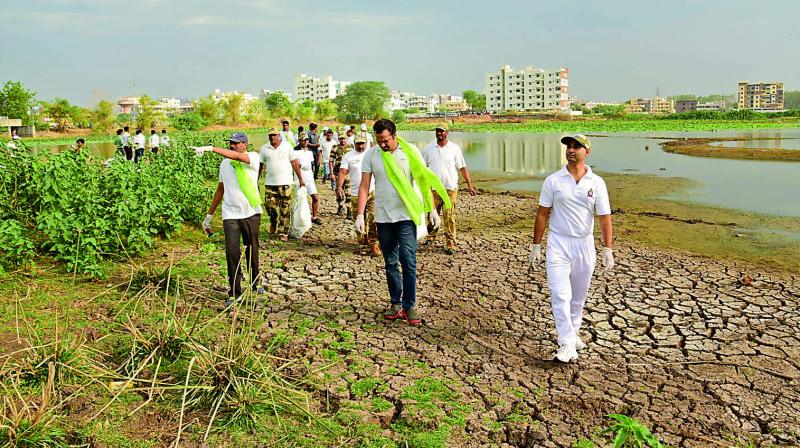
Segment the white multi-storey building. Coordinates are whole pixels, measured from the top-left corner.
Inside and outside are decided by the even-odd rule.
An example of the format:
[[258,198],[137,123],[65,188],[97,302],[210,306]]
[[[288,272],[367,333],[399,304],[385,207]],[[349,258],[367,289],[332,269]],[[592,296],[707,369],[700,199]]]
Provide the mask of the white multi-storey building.
[[497,72],[491,73],[486,76],[486,95],[487,111],[492,112],[512,111],[517,112],[534,112],[560,110],[565,112],[569,107],[568,79],[569,70],[565,68],[554,70],[546,70],[529,66],[522,70],[516,71],[506,64]]
[[351,82],[334,80],[331,75],[321,78],[313,77],[305,74],[301,74],[295,77],[294,88],[294,95],[296,99],[301,100],[310,99],[314,101],[321,101],[335,98],[344,93]]

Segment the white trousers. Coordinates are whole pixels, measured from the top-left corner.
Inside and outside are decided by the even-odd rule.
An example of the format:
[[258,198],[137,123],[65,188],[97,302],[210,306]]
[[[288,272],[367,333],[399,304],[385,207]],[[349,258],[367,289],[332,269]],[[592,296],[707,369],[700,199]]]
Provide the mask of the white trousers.
[[596,254],[593,236],[575,238],[557,234],[551,231],[548,237],[546,259],[548,285],[551,291],[551,303],[553,316],[555,321],[559,345],[575,341],[582,323],[582,314],[596,260]]

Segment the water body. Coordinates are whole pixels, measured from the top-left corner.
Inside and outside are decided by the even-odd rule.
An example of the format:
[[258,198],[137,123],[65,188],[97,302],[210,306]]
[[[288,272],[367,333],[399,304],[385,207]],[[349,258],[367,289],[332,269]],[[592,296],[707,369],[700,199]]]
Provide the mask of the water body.
[[[621,133],[591,135],[592,149],[588,162],[594,170],[613,173],[646,174],[658,176],[687,178],[696,182],[688,191],[676,192],[669,199],[784,216],[800,216],[800,163],[707,158],[665,153],[658,144],[668,138],[705,138],[726,137],[749,138],[769,138],[774,140],[754,140],[742,143],[750,147],[766,142],[773,147],[791,149],[800,148],[800,129],[702,132],[671,132]],[[558,170],[566,163],[563,146],[559,143],[562,133],[474,133],[450,132],[450,139],[462,147],[470,171],[531,176],[531,180],[508,183],[503,188],[533,191],[539,191],[544,177]],[[419,132],[403,131],[401,135],[421,148],[434,140],[434,132]],[[113,143],[87,143],[88,150],[106,159],[115,153]],[[250,141],[256,151],[266,142],[266,135],[250,135]],[[65,150],[66,144],[41,149],[55,152]]]
[[[800,178],[797,174],[800,164],[796,162],[787,162],[725,159],[697,157],[666,153],[658,145],[667,138],[703,138],[726,137],[749,138],[774,138],[790,147],[797,145],[800,129],[754,131],[610,133],[591,135],[592,149],[587,163],[596,171],[686,178],[695,181],[695,185],[688,190],[669,195],[669,199],[784,216],[800,216]],[[467,163],[472,171],[534,176],[533,180],[507,183],[503,188],[533,191],[539,191],[543,178],[561,168],[565,162],[563,146],[559,142],[564,133],[466,133],[450,132],[450,139],[462,146]],[[433,132],[402,132],[403,136],[413,143],[424,146],[434,140]]]

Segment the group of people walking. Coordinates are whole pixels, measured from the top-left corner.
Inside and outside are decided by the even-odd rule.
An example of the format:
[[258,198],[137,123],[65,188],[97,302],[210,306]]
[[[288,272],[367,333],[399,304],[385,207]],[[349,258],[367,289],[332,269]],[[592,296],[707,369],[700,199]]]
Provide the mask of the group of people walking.
[[126,160],[138,163],[140,159],[144,156],[147,146],[155,156],[158,154],[159,148],[166,149],[170,146],[170,138],[165,129],[162,129],[160,136],[155,129],[151,130],[149,138],[146,139],[142,129],[136,129],[134,136],[130,136],[130,129],[128,125],[121,129],[117,129],[114,139],[114,143],[117,153],[125,156]]
[[[422,322],[416,306],[416,253],[421,236],[426,245],[434,244],[440,227],[444,224],[445,253],[453,255],[458,249],[456,226],[456,205],[460,173],[471,196],[476,194],[461,148],[448,138],[448,124],[437,124],[434,140],[421,151],[397,135],[396,124],[385,118],[373,123],[374,141],[363,124],[359,133],[352,127],[336,131],[324,127],[318,136],[315,123],[295,135],[285,120],[280,129],[269,130],[267,143],[257,152],[248,150],[248,136],[240,132],[231,134],[228,149],[208,146],[194,148],[198,155],[211,151],[225,157],[220,166],[219,184],[202,227],[210,230],[213,214],[221,203],[229,286],[227,306],[233,305],[242,294],[242,264],[249,272],[249,286],[255,293],[264,293],[258,267],[260,217],[264,203],[270,223],[269,233],[287,242],[293,188],[306,188],[312,199],[312,223],[321,224],[317,187],[326,187],[329,180],[336,193],[338,215],[353,220],[358,242],[366,253],[383,257],[390,303],[382,315],[389,320],[404,320],[412,326]],[[614,266],[609,198],[605,184],[585,163],[592,144],[581,134],[565,138],[567,165],[560,171],[548,177],[543,186],[535,221],[534,240],[529,257],[530,266],[535,269],[540,265],[542,237],[548,220],[552,215],[547,253],[547,275],[559,346],[555,360],[571,362],[586,345],[579,336],[583,309],[595,263],[593,228],[595,211],[599,215],[603,239],[602,261],[606,270]],[[262,202],[258,182],[263,173],[265,192]],[[245,257],[242,263],[240,241],[245,247]]]

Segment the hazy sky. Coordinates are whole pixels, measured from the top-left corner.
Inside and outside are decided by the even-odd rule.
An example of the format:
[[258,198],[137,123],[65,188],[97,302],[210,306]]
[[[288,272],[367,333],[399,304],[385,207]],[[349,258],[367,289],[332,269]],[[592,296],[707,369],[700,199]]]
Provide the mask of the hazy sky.
[[429,94],[433,92],[459,94],[466,89],[484,90],[485,75],[503,65],[570,69],[570,93],[583,99],[619,100],[635,96],[653,96],[658,88],[663,96],[684,93],[734,93],[738,80],[784,81],[787,90],[800,90],[800,34],[795,26],[800,13],[800,0],[707,0],[676,0],[418,1],[208,0],[2,0],[0,80],[20,80],[45,101],[59,95],[83,106],[133,93],[155,96],[199,97],[216,89],[255,92],[265,89],[292,91],[295,74],[330,75],[339,80],[381,80],[391,88]]

